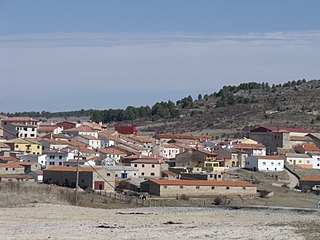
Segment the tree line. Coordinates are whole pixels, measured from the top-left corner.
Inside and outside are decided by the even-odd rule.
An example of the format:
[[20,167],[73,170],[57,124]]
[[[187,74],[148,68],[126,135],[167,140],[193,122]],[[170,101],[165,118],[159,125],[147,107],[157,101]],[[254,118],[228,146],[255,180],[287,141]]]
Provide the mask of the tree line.
[[[163,101],[155,103],[152,107],[146,106],[135,107],[133,106],[129,106],[125,109],[114,109],[98,110],[90,109],[86,110],[82,109],[78,111],[54,112],[43,111],[39,112],[34,111],[30,112],[0,113],[9,116],[27,116],[40,119],[59,118],[67,119],[73,117],[90,117],[91,120],[97,122],[109,123],[109,122],[129,120],[132,121],[137,119],[146,118],[154,120],[165,118],[170,119],[179,117],[182,109],[191,109],[195,107],[195,100],[190,96],[180,99],[175,103],[170,100],[166,102]],[[258,102],[253,95],[250,98],[241,96],[236,96],[233,94],[241,90],[247,91],[259,89],[263,91],[272,91],[279,87],[294,87],[306,82],[305,78],[303,80],[292,81],[282,84],[274,84],[270,87],[269,83],[265,82],[259,83],[256,82],[242,83],[237,86],[232,85],[224,86],[217,92],[210,95],[206,94],[203,97],[200,93],[197,99],[198,101],[202,100],[207,101],[211,97],[217,97],[219,98],[216,103],[216,107],[222,107],[241,103],[246,104]]]

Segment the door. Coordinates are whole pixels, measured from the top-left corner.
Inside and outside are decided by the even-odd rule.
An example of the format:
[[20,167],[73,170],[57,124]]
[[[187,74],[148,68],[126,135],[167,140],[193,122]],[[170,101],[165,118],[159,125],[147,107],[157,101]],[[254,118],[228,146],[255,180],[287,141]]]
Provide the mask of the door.
[[104,182],[102,181],[95,181],[94,184],[94,190],[104,190]]

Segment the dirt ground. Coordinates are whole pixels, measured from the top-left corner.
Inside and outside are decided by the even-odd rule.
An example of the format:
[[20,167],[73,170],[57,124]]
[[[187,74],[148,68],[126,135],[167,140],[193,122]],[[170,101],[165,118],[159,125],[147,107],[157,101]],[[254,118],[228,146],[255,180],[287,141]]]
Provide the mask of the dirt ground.
[[320,211],[311,212],[280,210],[256,210],[209,208],[175,208],[161,207],[121,209],[95,209],[65,205],[43,204],[32,204],[24,207],[14,208],[0,208],[0,233],[1,239],[30,239],[34,240],[41,239],[182,239],[281,239],[320,239]]

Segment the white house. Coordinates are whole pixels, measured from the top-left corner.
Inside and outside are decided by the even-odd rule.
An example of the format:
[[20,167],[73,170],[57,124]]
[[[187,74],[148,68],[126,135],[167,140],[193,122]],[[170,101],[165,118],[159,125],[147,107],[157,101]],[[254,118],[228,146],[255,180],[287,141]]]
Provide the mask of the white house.
[[246,152],[249,156],[253,155],[254,156],[266,156],[266,147],[262,144],[243,144],[244,143],[240,144],[234,145],[231,147],[234,149],[238,149],[238,150]]
[[98,132],[92,129],[91,127],[87,126],[79,126],[79,127],[67,129],[62,132],[65,133],[71,136],[72,137],[79,135],[90,135],[95,137],[98,138]]
[[285,155],[287,163],[291,164],[289,165],[294,165],[299,166],[302,168],[313,168],[313,159],[310,155],[306,154],[290,153],[286,153],[286,155]]
[[155,145],[152,150],[153,155],[154,154],[157,154],[162,157],[169,159],[173,159],[176,158],[176,154],[177,156],[180,152],[180,148],[177,146],[173,144],[169,144],[163,143],[161,144]]
[[278,156],[272,156],[268,155],[270,156],[251,156],[247,157],[245,165],[245,168],[248,169],[255,171],[283,171],[284,169],[284,159]]
[[63,162],[73,159],[74,159],[74,153],[72,152],[63,151],[59,150],[55,150],[47,152],[46,160],[45,165],[46,167],[57,166],[63,166]]
[[86,144],[92,149],[97,149],[101,147],[101,140],[94,136],[88,135],[78,135],[74,137],[71,139],[76,140],[82,142]]
[[24,155],[20,157],[20,161],[21,160],[24,162],[31,162],[41,164],[43,166],[45,166],[46,160],[46,154],[40,155],[35,154],[32,154],[28,155]]
[[312,168],[316,169],[320,169],[320,153],[314,153],[310,155],[312,158]]

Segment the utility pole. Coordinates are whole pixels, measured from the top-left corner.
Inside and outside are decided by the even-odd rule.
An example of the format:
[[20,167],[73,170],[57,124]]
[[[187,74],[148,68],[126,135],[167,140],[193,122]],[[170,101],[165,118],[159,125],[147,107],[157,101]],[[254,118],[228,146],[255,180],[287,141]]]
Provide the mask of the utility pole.
[[78,144],[77,164],[76,171],[76,182],[75,197],[75,205],[78,206],[78,193],[79,177],[79,164],[80,148]]

